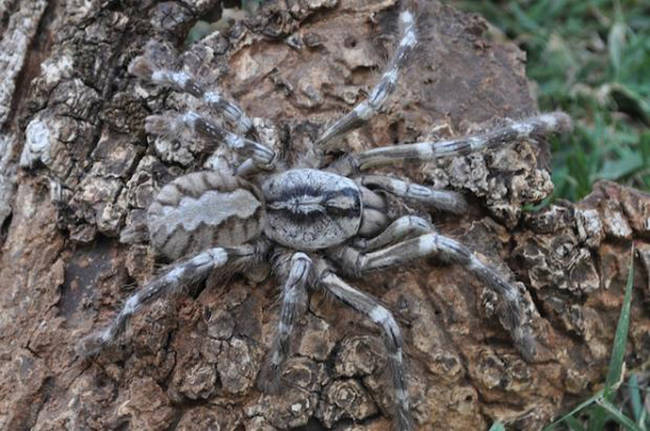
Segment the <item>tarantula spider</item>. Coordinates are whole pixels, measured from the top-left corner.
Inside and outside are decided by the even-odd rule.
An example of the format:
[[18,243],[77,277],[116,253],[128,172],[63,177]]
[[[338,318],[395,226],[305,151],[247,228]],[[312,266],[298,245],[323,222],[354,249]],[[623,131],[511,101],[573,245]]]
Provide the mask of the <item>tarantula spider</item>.
[[[289,341],[297,319],[306,308],[309,290],[322,289],[371,320],[383,330],[394,390],[396,427],[400,430],[412,430],[402,336],[392,313],[372,296],[349,285],[337,273],[353,277],[407,263],[426,256],[436,256],[461,265],[496,293],[500,301],[500,321],[526,359],[535,357],[536,344],[531,328],[526,324],[520,293],[497,270],[481,261],[465,245],[438,233],[428,221],[413,214],[400,214],[396,207],[402,201],[415,202],[423,206],[460,214],[466,211],[466,201],[460,193],[435,189],[400,178],[366,173],[372,168],[400,161],[422,162],[493,148],[515,140],[565,131],[570,128],[570,119],[563,112],[543,114],[477,135],[439,142],[424,142],[382,147],[344,156],[327,165],[316,158],[310,162],[312,167],[285,167],[272,148],[255,141],[253,123],[238,106],[213,89],[207,89],[189,73],[172,67],[160,58],[156,43],[151,43],[130,66],[130,72],[141,79],[188,93],[206,103],[238,129],[240,135],[227,131],[199,113],[154,115],[147,119],[147,132],[156,135],[180,135],[184,130],[198,133],[242,156],[244,161],[232,171],[203,171],[182,176],[163,187],[147,211],[147,226],[152,246],[173,261],[185,256],[193,256],[174,263],[127,300],[123,308],[107,328],[85,338],[79,345],[80,354],[95,354],[117,340],[129,318],[145,304],[206,278],[215,268],[228,267],[241,271],[272,260],[274,273],[283,283],[281,313],[273,345],[264,374],[273,384],[288,354]],[[399,14],[400,41],[386,71],[366,99],[328,128],[314,144],[315,153],[329,147],[338,138],[368,121],[379,111],[396,88],[400,73],[419,40],[413,11],[406,3]]]

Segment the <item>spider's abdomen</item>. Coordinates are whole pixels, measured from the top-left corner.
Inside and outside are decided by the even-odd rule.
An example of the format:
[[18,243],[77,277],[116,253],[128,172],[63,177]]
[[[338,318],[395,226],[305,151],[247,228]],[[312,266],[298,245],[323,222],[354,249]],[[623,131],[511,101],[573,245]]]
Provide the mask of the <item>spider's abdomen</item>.
[[263,229],[266,236],[283,245],[300,250],[316,250],[339,244],[357,234],[361,223],[362,203],[360,191],[356,183],[349,179],[332,173],[311,169],[293,169],[273,176],[264,182],[262,187],[266,205],[266,221]]
[[252,239],[260,234],[264,211],[259,190],[243,179],[213,171],[204,171],[181,176],[163,187],[149,208],[147,215],[147,222],[152,245],[168,258],[173,259],[217,245],[222,246],[233,246],[242,244]]

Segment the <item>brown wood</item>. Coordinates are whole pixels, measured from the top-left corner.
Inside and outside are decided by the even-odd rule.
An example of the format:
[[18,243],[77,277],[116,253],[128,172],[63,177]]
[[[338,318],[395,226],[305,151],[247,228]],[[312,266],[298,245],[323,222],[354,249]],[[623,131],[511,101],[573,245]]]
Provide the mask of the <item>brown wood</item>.
[[[140,84],[126,72],[128,63],[152,37],[180,46],[193,22],[217,6],[215,0],[175,2],[121,1],[0,0],[0,150],[0,213],[3,243],[0,258],[0,428],[9,430],[168,429],[272,430],[309,424],[307,429],[388,430],[390,425],[389,383],[378,329],[334,301],[315,293],[294,343],[294,354],[285,371],[293,386],[280,396],[259,394],[254,385],[279,314],[277,280],[255,283],[242,278],[212,279],[189,294],[148,306],[133,320],[120,346],[89,362],[75,357],[74,345],[84,335],[108,322],[128,295],[154,273],[154,258],[146,246],[124,246],[116,240],[122,227],[141,218],[155,191],[178,175],[199,169],[206,156],[198,141],[183,142],[179,157],[144,134],[143,119],[150,113],[185,106],[187,98]],[[520,142],[491,154],[481,154],[407,169],[413,180],[457,188],[473,196],[471,212],[464,217],[433,215],[440,230],[472,246],[478,254],[522,283],[534,316],[536,335],[545,348],[535,363],[524,362],[493,314],[490,294],[463,269],[429,261],[352,283],[381,298],[394,311],[405,334],[415,417],[423,429],[485,429],[495,419],[508,421],[523,429],[537,429],[573,404],[595,392],[604,379],[634,242],[637,267],[627,361],[628,370],[650,356],[649,271],[650,261],[650,196],[612,183],[599,183],[592,194],[577,205],[561,202],[540,213],[523,213],[522,206],[548,196],[552,187],[545,161],[545,143]],[[251,116],[268,118],[267,130],[276,131],[288,159],[299,157],[306,143],[369,90],[394,43],[395,0],[285,0],[271,3],[258,14],[185,49],[182,62],[235,97]],[[429,1],[421,3],[423,47],[385,113],[347,139],[346,148],[357,150],[433,136],[446,137],[497,124],[502,117],[519,118],[537,110],[524,73],[524,54],[511,44],[486,40],[484,20]]]

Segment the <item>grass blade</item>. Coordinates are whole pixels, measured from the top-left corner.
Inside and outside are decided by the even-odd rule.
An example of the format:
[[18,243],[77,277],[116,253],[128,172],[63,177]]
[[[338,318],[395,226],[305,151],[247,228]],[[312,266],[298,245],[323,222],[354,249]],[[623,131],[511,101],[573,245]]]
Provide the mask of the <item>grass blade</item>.
[[608,418],[607,411],[603,406],[603,402],[611,403],[616,390],[621,383],[623,378],[624,364],[624,359],[629,328],[631,297],[634,275],[633,256],[634,258],[634,248],[632,248],[631,259],[626,285],[624,298],[616,330],[609,367],[602,398],[598,403],[602,407],[594,409],[589,425],[589,429],[595,431],[599,431],[603,429]]
[[626,26],[624,22],[616,21],[612,27],[608,35],[608,45],[610,60],[615,72],[616,76],[618,76],[621,66],[622,51],[623,51],[625,44],[625,40]]
[[643,407],[637,375],[632,373],[628,381],[628,391],[630,398],[631,405],[635,420],[639,423],[643,409]]
[[565,422],[571,431],[585,431],[585,429],[583,425],[579,420],[572,416],[565,418]]
[[634,252],[634,247],[631,254],[631,259],[625,291],[623,303],[616,331],[612,353],[606,383],[604,395],[605,399],[611,401],[613,393],[618,387],[622,380],[623,367],[629,329],[632,290],[634,278],[634,266],[633,262]]
[[492,425],[489,429],[489,431],[505,431],[505,428],[502,422],[496,422],[492,424]]
[[624,415],[612,404],[608,401],[603,398],[597,402],[609,415],[609,417],[618,423],[623,426],[626,431],[643,431],[640,427],[636,425],[633,421]]
[[544,428],[543,431],[550,431],[554,429],[558,425],[563,422],[565,422],[572,419],[575,414],[597,402],[603,395],[603,390],[599,390],[601,391],[596,392],[593,396],[581,403],[568,413]]

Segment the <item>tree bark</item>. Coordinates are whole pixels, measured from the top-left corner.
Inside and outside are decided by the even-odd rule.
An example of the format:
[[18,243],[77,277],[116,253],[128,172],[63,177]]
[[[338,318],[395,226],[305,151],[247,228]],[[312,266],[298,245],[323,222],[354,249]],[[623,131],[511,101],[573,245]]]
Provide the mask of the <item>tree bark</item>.
[[[262,394],[254,386],[278,317],[278,280],[214,279],[179,297],[155,302],[134,318],[120,344],[91,361],[79,359],[73,348],[82,336],[102,327],[118,311],[124,299],[155,273],[155,255],[145,244],[126,246],[116,240],[121,228],[140,219],[158,188],[181,174],[202,169],[208,155],[195,140],[169,144],[145,135],[144,118],[151,113],[191,105],[189,98],[139,83],[126,72],[130,61],[150,39],[164,40],[182,51],[180,63],[231,94],[252,117],[259,117],[288,160],[294,160],[327,124],[354,105],[374,83],[395,41],[396,0],[283,0],[266,5],[258,14],[185,48],[183,42],[193,22],[217,8],[217,0],[149,1],[0,0],[0,68],[3,78],[0,88],[0,220],[3,244],[0,259],[0,428],[9,430],[100,429],[296,429],[386,430],[390,428],[391,400],[384,351],[378,329],[343,306],[315,292],[293,344],[293,354],[283,373],[293,384],[278,396]],[[593,393],[604,380],[629,264],[637,264],[626,366],[634,369],[650,356],[650,196],[612,183],[598,183],[593,193],[580,203],[559,202],[538,213],[521,210],[549,195],[552,189],[546,162],[547,143],[522,141],[496,151],[392,171],[408,173],[413,180],[464,191],[472,198],[471,212],[462,217],[433,214],[437,228],[471,246],[483,261],[491,262],[519,283],[531,309],[536,337],[543,348],[535,361],[525,362],[496,318],[494,298],[464,269],[430,260],[351,282],[382,299],[397,316],[405,337],[413,411],[420,429],[485,429],[494,420],[506,421],[515,428],[537,429],[576,402]],[[485,21],[434,2],[420,2],[420,31],[425,41],[384,113],[344,141],[350,151],[417,139],[455,136],[532,114],[537,110],[524,73],[524,54],[511,44],[484,39]]]

